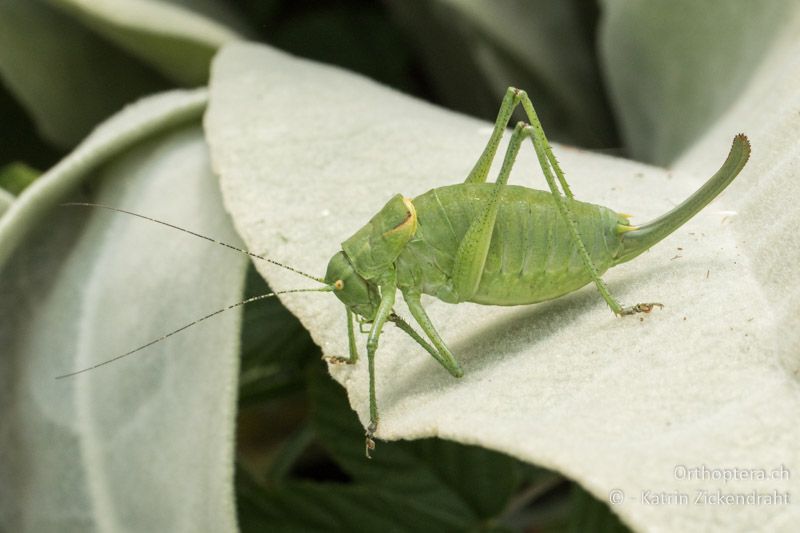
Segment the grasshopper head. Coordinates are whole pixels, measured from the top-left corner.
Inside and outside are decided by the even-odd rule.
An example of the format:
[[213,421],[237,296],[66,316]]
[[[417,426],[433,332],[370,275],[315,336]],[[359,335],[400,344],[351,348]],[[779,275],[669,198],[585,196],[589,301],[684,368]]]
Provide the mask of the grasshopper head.
[[363,278],[356,272],[345,253],[340,251],[332,257],[328,265],[324,282],[334,286],[334,294],[350,309],[355,313],[369,320],[374,319],[380,300],[380,296],[376,286]]

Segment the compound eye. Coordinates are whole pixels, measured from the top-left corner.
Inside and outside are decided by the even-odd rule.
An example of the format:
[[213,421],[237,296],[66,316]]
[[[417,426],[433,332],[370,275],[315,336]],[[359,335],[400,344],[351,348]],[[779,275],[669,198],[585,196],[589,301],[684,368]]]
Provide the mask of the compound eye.
[[335,290],[341,290],[344,288],[344,284],[343,280],[339,279],[335,281],[334,286]]

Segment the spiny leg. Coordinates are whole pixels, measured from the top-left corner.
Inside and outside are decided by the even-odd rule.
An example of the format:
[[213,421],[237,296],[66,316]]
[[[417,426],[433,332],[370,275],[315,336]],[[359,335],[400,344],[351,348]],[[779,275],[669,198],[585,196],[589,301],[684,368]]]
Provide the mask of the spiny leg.
[[[552,167],[560,184],[567,198],[572,199],[575,197],[566,181],[564,174],[559,165],[557,160],[547,139],[540,121],[531,101],[524,91],[520,91],[520,101],[532,127],[534,128],[535,134],[542,147],[547,160]],[[544,164],[540,156],[540,164],[544,169]]]
[[451,375],[458,378],[463,376],[463,371],[455,358],[440,336],[426,312],[421,304],[419,293],[404,292],[403,295],[411,313],[414,318],[432,342],[438,354],[438,356],[431,353],[438,362],[447,369]]
[[560,214],[566,223],[584,264],[602,296],[615,314],[624,315],[640,312],[649,312],[655,306],[662,306],[655,303],[623,307],[610,293],[592,261],[578,232],[574,217],[556,182],[560,184],[567,199],[574,199],[573,194],[553,153],[532,103],[524,91],[510,87],[506,92],[489,142],[467,178],[466,183],[480,183],[485,181],[507,123],[517,105],[521,103],[531,124],[520,131],[520,123],[512,135],[498,181],[498,187],[494,190],[490,203],[470,227],[459,248],[454,268],[454,282],[460,297],[466,300],[477,290],[490,241],[496,215],[499,193],[507,180],[523,135],[531,138],[542,169]]
[[395,275],[393,271],[386,278],[379,283],[380,288],[381,300],[367,340],[367,348],[369,383],[370,423],[366,431],[366,457],[370,458],[369,451],[375,448],[373,437],[379,421],[375,385],[375,373],[374,360],[383,326],[392,313],[397,288]]
[[487,179],[489,170],[504,132],[516,106],[521,103],[531,123],[539,126],[544,143],[547,158],[554,170],[566,196],[570,199],[574,197],[566,181],[563,173],[542,130],[538,117],[526,92],[510,86],[506,91],[499,110],[491,136],[484,150],[465,181],[465,183],[484,183]]
[[353,313],[350,309],[346,307],[349,353],[349,357],[346,358],[341,356],[328,356],[323,358],[333,364],[355,364],[358,359],[358,353],[355,336],[353,322]]
[[512,114],[519,102],[518,95],[519,91],[513,87],[509,87],[506,91],[499,110],[491,136],[484,150],[466,179],[464,183],[484,183],[487,179],[488,173],[500,142]]
[[523,127],[522,135],[530,137],[546,180],[561,216],[567,225],[572,239],[586,268],[597,287],[601,295],[615,314],[620,315],[627,315],[642,312],[650,312],[654,306],[664,307],[658,303],[644,303],[624,308],[611,294],[588,253],[578,231],[574,216],[567,202],[567,198],[561,195],[551,169],[555,169],[567,195],[571,199],[571,193],[561,172],[557,165],[553,163],[555,159],[550,148],[541,125],[529,100],[526,98],[523,102],[523,106],[533,124]]

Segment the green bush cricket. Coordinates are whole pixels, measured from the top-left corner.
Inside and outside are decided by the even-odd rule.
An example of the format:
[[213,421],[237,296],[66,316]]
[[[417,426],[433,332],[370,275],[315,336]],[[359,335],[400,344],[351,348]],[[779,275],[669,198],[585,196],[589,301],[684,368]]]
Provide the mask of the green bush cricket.
[[[345,306],[349,351],[348,357],[326,357],[332,363],[355,364],[359,358],[353,319],[368,330],[367,346],[370,422],[366,430],[366,456],[375,445],[373,437],[380,421],[376,397],[374,361],[383,327],[390,321],[411,337],[454,377],[462,377],[463,371],[423,308],[420,295],[427,294],[448,303],[471,302],[488,305],[524,305],[555,299],[593,282],[616,316],[650,311],[660,303],[641,303],[625,308],[613,297],[600,276],[611,267],[632,260],[683,225],[725,189],[744,167],[750,155],[750,143],[742,133],[736,136],[724,165],[697,191],[671,211],[641,226],[630,225],[629,217],[605,207],[575,200],[550,146],[532,104],[525,92],[511,87],[506,92],[487,145],[463,183],[435,188],[413,199],[397,194],[364,226],[345,241],[329,263],[323,280],[276,262],[164,222],[158,222],[270,262],[325,284],[322,288],[281,292],[314,291],[334,293]],[[507,183],[519,149],[530,138],[550,191],[536,190]],[[487,184],[488,173],[514,109],[521,105],[530,123],[518,122],[511,135],[496,182]],[[65,377],[89,370],[134,353],[225,310],[279,293],[271,293],[248,299],[211,314],[136,349]],[[398,289],[427,340],[393,310]]]

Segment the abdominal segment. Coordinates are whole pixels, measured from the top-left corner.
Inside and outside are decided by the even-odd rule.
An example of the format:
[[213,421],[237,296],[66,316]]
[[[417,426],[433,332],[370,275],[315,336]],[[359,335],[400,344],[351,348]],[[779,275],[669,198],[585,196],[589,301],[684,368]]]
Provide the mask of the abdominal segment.
[[[549,193],[517,186],[508,186],[503,194],[478,291],[468,301],[492,305],[521,305],[552,299],[577,289],[591,281],[566,224],[558,212],[553,198]],[[464,301],[453,289],[451,275],[458,246],[470,225],[478,216],[488,200],[494,184],[460,184],[432,190],[414,199],[419,225],[416,233],[397,262],[398,283],[453,303]],[[617,215],[605,207],[569,200],[583,242],[599,273],[611,267],[619,240],[614,231]]]

